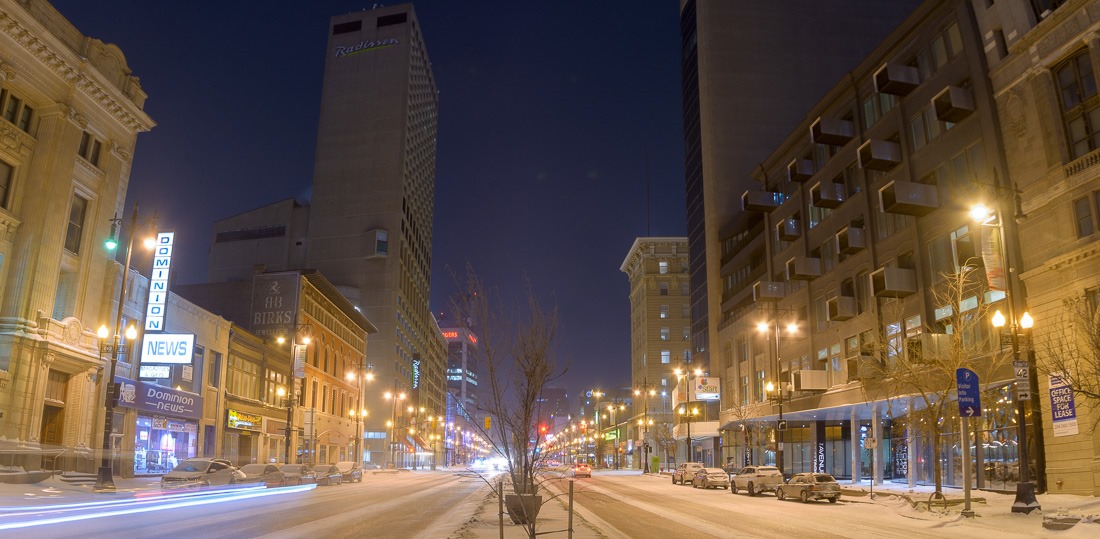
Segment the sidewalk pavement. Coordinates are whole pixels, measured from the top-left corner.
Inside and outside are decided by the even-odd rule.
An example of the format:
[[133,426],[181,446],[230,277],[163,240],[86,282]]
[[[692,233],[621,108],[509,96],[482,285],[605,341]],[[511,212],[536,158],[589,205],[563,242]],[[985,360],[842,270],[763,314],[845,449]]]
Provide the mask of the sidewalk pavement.
[[68,481],[64,479],[75,479],[71,476],[55,475],[38,483],[28,484],[14,484],[0,483],[0,498],[5,506],[30,506],[46,504],[54,505],[85,502],[95,500],[132,498],[139,492],[160,491],[160,476],[146,476],[131,478],[114,477],[114,482],[116,489],[114,493],[98,493],[93,491],[92,486],[95,481],[95,476],[82,475],[76,477],[77,481]]

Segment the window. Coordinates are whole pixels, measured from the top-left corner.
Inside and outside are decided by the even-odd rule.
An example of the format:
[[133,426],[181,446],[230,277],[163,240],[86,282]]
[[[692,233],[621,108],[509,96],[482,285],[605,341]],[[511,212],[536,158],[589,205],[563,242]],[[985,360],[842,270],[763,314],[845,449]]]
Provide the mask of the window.
[[74,254],[79,254],[83,229],[87,208],[88,201],[78,195],[74,195],[72,200],[69,218],[64,245],[65,249]]
[[664,296],[670,295],[669,294],[669,284],[667,283],[659,283],[659,295]]
[[686,318],[690,317],[690,306],[686,303],[681,306],[681,317]]
[[1083,197],[1075,200],[1073,204],[1077,235],[1078,238],[1084,237],[1090,235],[1094,232],[1094,228],[1092,212],[1090,201],[1088,197]]
[[684,362],[689,362],[691,358],[690,351],[690,350],[685,349],[682,354],[682,358]]
[[749,375],[745,375],[740,377],[740,402],[742,406],[746,406],[749,404],[751,395],[749,389]]
[[661,350],[661,363],[664,364],[670,364],[671,357],[671,353],[670,350]]
[[669,270],[669,265],[668,261],[660,261],[658,262],[659,272],[661,274],[667,274]]
[[230,355],[227,371],[226,390],[236,396],[258,400],[261,398],[259,385],[260,377],[260,368],[258,364],[238,356]]
[[11,189],[12,179],[14,171],[13,167],[5,162],[0,161],[0,208],[9,209],[8,200],[8,195]]
[[684,282],[680,284],[680,294],[683,296],[688,296],[689,294],[689,283],[685,282]]
[[686,341],[690,340],[690,327],[683,327],[682,330],[682,340]]
[[34,112],[33,108],[25,104],[23,100],[10,93],[7,89],[0,91],[0,110],[2,110],[4,119],[13,124],[25,132],[30,132],[30,127]]
[[1100,146],[1100,102],[1097,98],[1097,88],[1088,50],[1087,49],[1072,57],[1054,70],[1054,75],[1061,100],[1063,116],[1071,158],[1075,160]]
[[950,237],[945,234],[936,238],[929,242],[928,247],[931,277],[931,282],[935,283],[943,280],[955,271],[955,265],[952,259],[952,247]]
[[99,161],[101,149],[101,142],[88,132],[83,132],[80,144],[78,150],[78,154],[98,169],[100,165]]
[[758,370],[755,374],[755,381],[754,388],[756,401],[763,402],[766,397],[764,389],[765,387],[765,370]]
[[268,369],[266,378],[263,398],[266,403],[272,406],[281,407],[282,405],[280,397],[278,395],[278,390],[281,386],[284,390],[288,388],[287,379],[287,375],[283,373]]
[[660,340],[666,341],[670,339],[670,329],[667,327],[663,327],[661,328],[660,329]]
[[877,123],[880,118],[895,107],[898,102],[898,98],[894,95],[882,93],[874,93],[866,98],[863,103],[863,120],[864,128],[866,129]]
[[669,306],[667,305],[660,305],[660,313],[659,315],[661,319],[665,319],[669,317]]
[[218,352],[211,352],[211,368],[209,374],[209,385],[216,388],[220,386],[220,365],[222,361],[222,355]]
[[997,59],[1004,59],[1008,54],[1006,38],[1002,29],[998,28],[993,31],[994,50],[997,52]]

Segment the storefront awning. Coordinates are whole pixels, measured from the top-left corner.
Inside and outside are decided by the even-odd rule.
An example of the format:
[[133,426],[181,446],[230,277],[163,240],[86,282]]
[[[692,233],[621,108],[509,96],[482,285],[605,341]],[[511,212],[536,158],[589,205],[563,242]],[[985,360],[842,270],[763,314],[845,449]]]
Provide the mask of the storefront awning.
[[414,443],[407,438],[399,438],[397,441],[407,449],[410,451],[415,451],[416,447]]

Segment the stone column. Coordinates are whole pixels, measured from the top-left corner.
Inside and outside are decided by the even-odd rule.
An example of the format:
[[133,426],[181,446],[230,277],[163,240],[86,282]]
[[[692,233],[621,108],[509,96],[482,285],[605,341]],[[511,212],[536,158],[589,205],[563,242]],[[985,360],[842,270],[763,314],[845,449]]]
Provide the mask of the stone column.
[[872,404],[872,436],[877,440],[878,444],[872,452],[872,461],[874,466],[873,479],[873,484],[880,485],[882,481],[883,473],[883,464],[882,453],[884,445],[882,435],[882,426],[881,413],[877,403]]
[[[910,426],[906,430],[907,458],[907,477],[908,485],[911,489],[916,486],[917,468],[917,442],[915,430]],[[914,410],[911,405],[909,410]]]
[[859,421],[858,408],[853,406],[850,413],[851,460],[852,479],[851,480],[852,484],[861,484],[861,444],[859,434]]

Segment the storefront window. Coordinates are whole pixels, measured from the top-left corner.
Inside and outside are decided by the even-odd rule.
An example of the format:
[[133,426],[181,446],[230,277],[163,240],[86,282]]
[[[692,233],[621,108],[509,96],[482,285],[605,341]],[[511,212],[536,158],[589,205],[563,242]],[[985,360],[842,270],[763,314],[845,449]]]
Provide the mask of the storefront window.
[[180,419],[171,419],[162,417],[137,415],[134,461],[134,474],[163,474],[171,470],[179,461],[196,456],[197,432],[197,423]]

